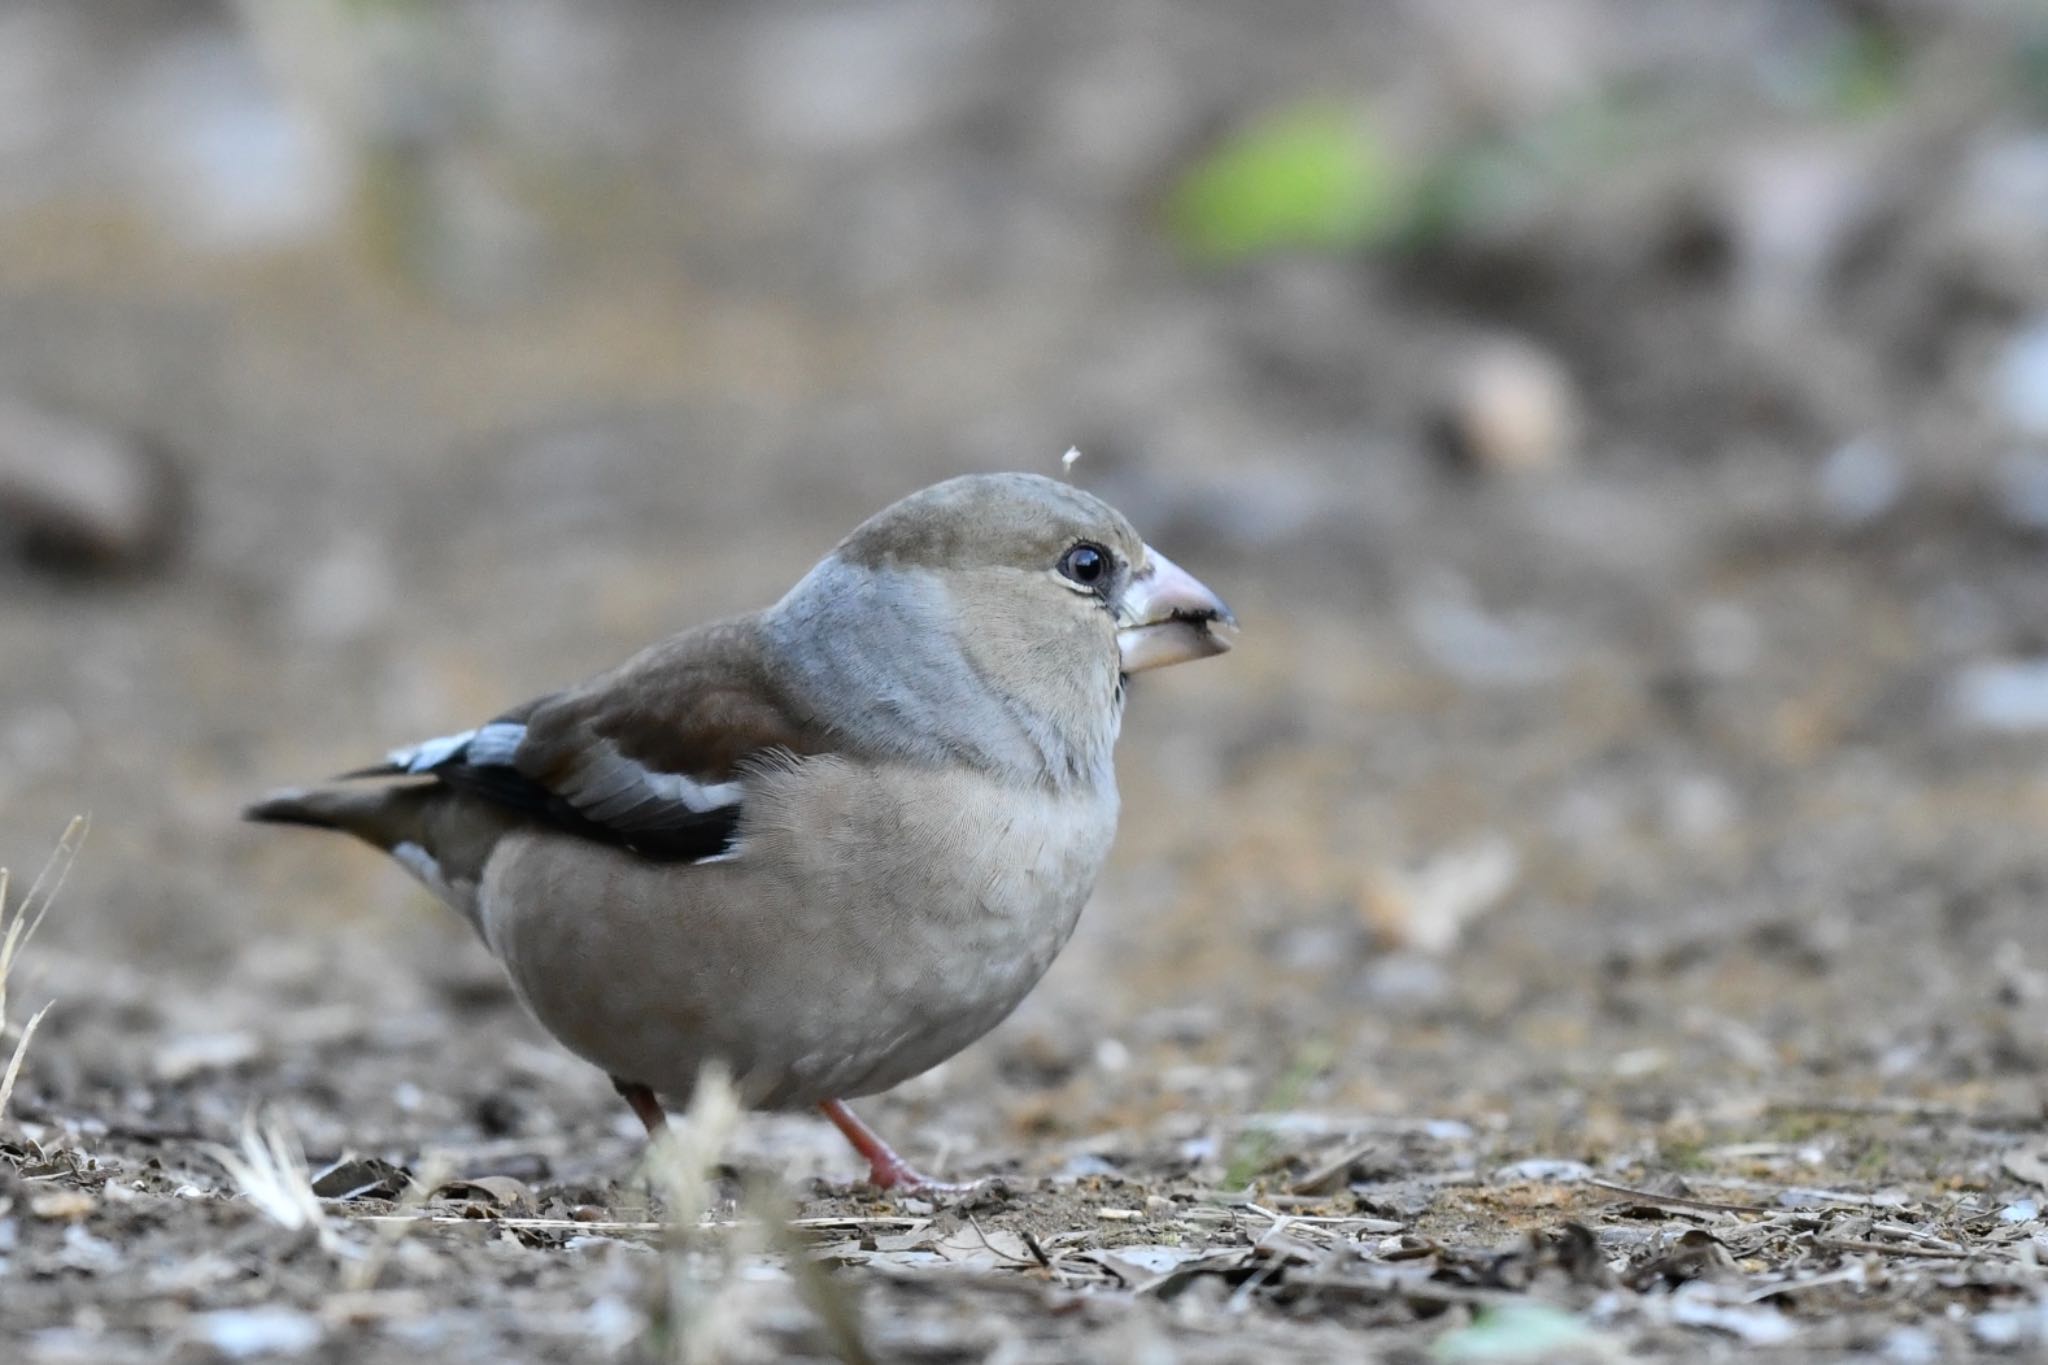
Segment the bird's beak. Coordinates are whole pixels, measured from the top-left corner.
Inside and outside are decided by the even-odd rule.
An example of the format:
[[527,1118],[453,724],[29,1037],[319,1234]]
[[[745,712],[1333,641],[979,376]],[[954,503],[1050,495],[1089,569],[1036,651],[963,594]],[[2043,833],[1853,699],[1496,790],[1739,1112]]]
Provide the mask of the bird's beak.
[[1118,641],[1123,671],[1128,674],[1219,654],[1229,649],[1237,627],[1233,613],[1211,590],[1160,553],[1147,547],[1147,568],[1130,578],[1117,605]]

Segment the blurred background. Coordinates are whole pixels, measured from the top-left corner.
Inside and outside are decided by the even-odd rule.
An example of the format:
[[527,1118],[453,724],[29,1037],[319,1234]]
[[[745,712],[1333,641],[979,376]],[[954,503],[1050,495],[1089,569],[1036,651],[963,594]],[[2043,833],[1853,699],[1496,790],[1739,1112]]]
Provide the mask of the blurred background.
[[[596,1132],[629,1152],[603,1083],[527,1029],[462,927],[367,851],[234,823],[244,799],[482,719],[692,622],[772,600],[862,515],[934,478],[1084,455],[1075,474],[1233,602],[1246,628],[1236,653],[1139,688],[1121,746],[1126,819],[1115,863],[1066,960],[995,1039],[880,1106],[917,1156],[1056,1167],[1062,1139],[1128,1129],[1196,1163],[1209,1116],[1266,1109],[1451,1115],[1526,1149],[1654,1149],[1789,1087],[2040,1104],[2048,939],[2048,17],[2033,3],[1614,0],[859,0],[837,3],[14,2],[0,16],[0,857],[32,870],[75,810],[93,832],[16,998],[59,996],[15,1100],[26,1117],[229,1129],[255,1094],[289,1095],[315,1149],[413,1134]],[[846,1159],[797,1122],[787,1168],[838,1171]]]

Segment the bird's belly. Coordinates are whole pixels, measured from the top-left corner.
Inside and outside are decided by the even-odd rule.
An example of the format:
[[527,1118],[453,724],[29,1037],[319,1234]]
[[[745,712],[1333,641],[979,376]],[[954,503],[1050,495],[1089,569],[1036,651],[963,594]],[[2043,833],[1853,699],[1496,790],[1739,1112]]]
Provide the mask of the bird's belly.
[[948,1058],[1004,1019],[1039,980],[1070,936],[1114,835],[1114,788],[1057,796],[969,776],[812,761],[756,779],[736,859],[715,864],[661,865],[610,852],[593,863],[587,844],[570,854],[563,836],[536,833],[508,839],[487,870],[481,902],[486,936],[539,1020],[574,1051],[615,1075],[685,1097],[707,1060],[725,1063],[751,1104],[789,1108],[886,1089]]

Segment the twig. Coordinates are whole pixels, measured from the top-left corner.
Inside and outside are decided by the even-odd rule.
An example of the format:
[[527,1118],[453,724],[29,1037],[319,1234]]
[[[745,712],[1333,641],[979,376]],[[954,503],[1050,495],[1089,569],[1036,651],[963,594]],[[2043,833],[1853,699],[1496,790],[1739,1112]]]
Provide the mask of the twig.
[[1286,1256],[1269,1256],[1234,1291],[1227,1302],[1227,1312],[1242,1313],[1258,1291],[1284,1273],[1286,1266]]
[[1858,1281],[1861,1277],[1860,1267],[1850,1266],[1823,1274],[1801,1279],[1792,1279],[1757,1286],[1742,1296],[1742,1302],[1755,1303],[1779,1295],[1795,1294],[1840,1283]]
[[1961,1244],[1936,1236],[1905,1224],[1887,1220],[1873,1223],[1870,1230],[1874,1234],[1881,1234],[1899,1240],[1912,1242],[1945,1252],[1962,1252],[1966,1250]]
[[1764,1206],[1727,1203],[1661,1194],[1596,1179],[1590,1179],[1583,1182],[1589,1186],[1627,1197],[1643,1203],[1713,1213],[1767,1215],[1778,1211]]
[[1389,1295],[1410,1303],[1452,1306],[1494,1307],[1529,1303],[1528,1296],[1510,1291],[1489,1289],[1392,1276],[1372,1276],[1358,1277],[1310,1274],[1290,1280],[1290,1287],[1297,1286],[1306,1291],[1348,1291],[1354,1294],[1368,1292]]
[[1334,1194],[1353,1165],[1384,1146],[1383,1139],[1374,1139],[1363,1143],[1354,1143],[1348,1146],[1337,1156],[1327,1160],[1298,1179],[1289,1187],[1289,1194],[1298,1197],[1326,1196]]
[[967,1215],[965,1220],[985,1249],[991,1252],[1004,1262],[1021,1265],[1031,1264],[1029,1258],[1021,1258],[995,1247],[989,1240],[986,1233],[972,1215]]
[[1332,1229],[1384,1233],[1397,1233],[1407,1230],[1408,1225],[1392,1220],[1362,1215],[1306,1215],[1278,1212],[1259,1204],[1245,1203],[1233,1206],[1234,1211],[1250,1213],[1270,1221]]
[[1788,1195],[1853,1208],[1895,1208],[1899,1206],[1893,1201],[1852,1192],[1797,1185],[1785,1186],[1743,1178],[1700,1175],[1692,1177],[1697,1183],[1759,1192],[1781,1197]]
[[[385,1214],[350,1214],[350,1220],[370,1224],[403,1222],[492,1227],[518,1230],[653,1234],[666,1231],[670,1225],[659,1221],[584,1220],[540,1217],[497,1217],[480,1219],[458,1215],[389,1213]],[[798,1231],[823,1231],[886,1227],[913,1229],[930,1220],[903,1216],[880,1216],[872,1217],[826,1217],[792,1220],[784,1225]],[[693,1231],[732,1231],[746,1226],[746,1220],[705,1220],[695,1225]]]
[[1067,1283],[1067,1277],[1052,1260],[1039,1239],[1026,1227],[1021,1234],[1027,1248],[1042,1267],[1049,1272],[1056,1281],[1062,1284]]
[[1945,1250],[1908,1243],[1888,1243],[1854,1239],[1814,1238],[1810,1244],[1815,1248],[1839,1252],[1877,1254],[1891,1257],[1948,1260],[1966,1260],[1982,1258],[2013,1262],[2015,1258],[2000,1256],[1989,1251]]
[[[153,1144],[180,1143],[211,1144],[221,1140],[217,1132],[193,1128],[154,1127],[141,1123],[132,1123],[94,1116],[83,1120],[80,1125],[86,1135],[107,1137]],[[62,1128],[78,1116],[48,1106],[26,1101],[15,1109],[22,1119]]]
[[1811,1113],[1871,1117],[1895,1117],[1934,1123],[1956,1123],[1975,1128],[2033,1130],[2048,1126],[2048,1113],[1988,1113],[1971,1111],[1959,1107],[1900,1098],[1859,1100],[1849,1099],[1781,1097],[1766,1101],[1765,1108],[1768,1113]]

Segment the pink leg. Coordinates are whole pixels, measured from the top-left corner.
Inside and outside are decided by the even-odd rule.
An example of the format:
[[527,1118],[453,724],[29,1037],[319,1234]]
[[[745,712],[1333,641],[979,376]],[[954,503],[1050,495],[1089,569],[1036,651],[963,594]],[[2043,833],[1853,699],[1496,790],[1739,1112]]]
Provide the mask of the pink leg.
[[612,1077],[613,1086],[643,1124],[651,1141],[667,1131],[667,1122],[664,1110],[654,1092],[643,1084]]
[[842,1133],[870,1165],[870,1183],[879,1190],[902,1189],[944,1192],[970,1189],[972,1185],[948,1184],[922,1174],[900,1156],[877,1134],[855,1115],[843,1101],[831,1100],[820,1103],[819,1109]]

